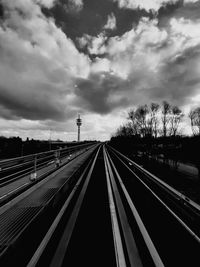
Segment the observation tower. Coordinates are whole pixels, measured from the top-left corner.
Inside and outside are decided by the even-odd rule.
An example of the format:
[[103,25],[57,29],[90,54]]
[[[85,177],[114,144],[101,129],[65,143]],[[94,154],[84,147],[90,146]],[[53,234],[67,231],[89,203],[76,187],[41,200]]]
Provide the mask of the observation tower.
[[78,137],[77,141],[80,142],[80,126],[82,125],[82,121],[80,117],[80,114],[78,114],[78,118],[76,119],[76,123],[78,127]]

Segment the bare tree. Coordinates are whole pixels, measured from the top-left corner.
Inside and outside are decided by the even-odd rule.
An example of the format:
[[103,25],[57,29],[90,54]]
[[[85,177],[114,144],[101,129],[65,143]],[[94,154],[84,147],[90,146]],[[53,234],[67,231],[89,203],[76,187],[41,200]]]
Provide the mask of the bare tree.
[[127,123],[127,124],[120,126],[117,130],[115,134],[115,136],[130,136],[134,134],[134,132],[132,128],[132,126],[130,122]]
[[162,124],[162,133],[164,137],[166,137],[168,132],[168,127],[170,120],[171,109],[171,105],[166,101],[163,101],[162,104],[161,108],[162,112],[162,118],[161,116]]
[[149,110],[147,105],[142,105],[144,106],[140,106],[135,110],[131,110],[128,114],[128,119],[131,121],[133,129],[135,133],[135,134],[139,134],[142,138],[143,137],[147,136],[150,132],[150,127],[149,129],[150,124],[149,119]]
[[148,118],[147,118],[149,111],[147,105],[142,105],[144,106],[139,106],[136,111],[136,115],[137,123],[138,124],[141,136],[144,137],[148,134]]
[[159,104],[155,103],[151,103],[150,108],[150,122],[151,136],[155,136],[153,137],[157,138],[158,132],[158,127],[159,123],[158,116],[157,117],[159,109],[160,108]]
[[191,126],[193,134],[194,135],[200,135],[200,107],[198,107],[190,111],[189,116],[191,122]]
[[139,129],[136,116],[136,110],[133,109],[128,112],[128,116],[127,118],[129,121],[129,125],[131,126],[133,133],[133,134],[138,135],[139,135]]
[[169,131],[170,135],[171,135],[175,136],[177,133],[179,125],[184,115],[182,111],[179,107],[175,106],[171,107],[171,114],[169,124]]

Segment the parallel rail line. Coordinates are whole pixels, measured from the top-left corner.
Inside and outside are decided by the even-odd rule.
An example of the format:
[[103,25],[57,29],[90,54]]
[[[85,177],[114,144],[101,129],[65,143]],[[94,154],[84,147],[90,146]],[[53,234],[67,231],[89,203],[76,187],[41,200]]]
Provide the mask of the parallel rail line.
[[[19,180],[23,178],[24,177],[28,176],[29,178],[27,179],[22,183],[10,190],[5,190],[5,191],[0,197],[0,207],[11,201],[11,200],[30,188],[33,187],[42,180],[55,172],[59,169],[62,168],[72,160],[86,151],[96,146],[94,145],[89,146],[81,145],[83,146],[78,146],[79,150],[77,152],[77,147],[75,147],[70,151],[71,153],[69,154],[69,151],[63,151],[66,153],[63,153],[60,157],[60,162],[59,166],[55,166],[55,160],[51,161],[50,162],[51,164],[47,161],[38,164],[37,167],[37,177],[34,181],[30,182],[31,173],[34,171],[32,166],[24,170],[24,169],[18,172],[14,172],[13,173],[14,169],[12,169],[12,174],[8,176],[1,178],[0,179],[0,187],[2,188],[2,192],[6,186],[11,184],[17,180]],[[29,164],[33,165],[31,160],[31,164],[29,161]],[[18,174],[22,172],[21,176]]]
[[[200,228],[199,230],[200,224],[200,205],[199,205],[172,187],[157,177],[149,172],[145,169],[116,150],[110,147],[109,147],[127,169],[129,169],[132,174],[151,191],[152,194],[155,195],[158,200],[163,203],[170,212],[179,220],[190,233],[200,244],[200,239],[198,235],[200,235]],[[175,210],[183,210],[184,215],[188,215],[185,223],[183,220],[186,218],[181,219],[179,214],[177,217],[176,211],[174,213],[171,209],[167,203],[167,206],[164,202],[166,201],[166,197],[168,197],[172,203],[172,208],[177,207]],[[191,230],[191,226],[187,227],[188,218],[192,218],[191,222],[197,226],[197,230],[198,234],[196,234]],[[163,191],[165,195],[165,198],[162,202],[161,197],[163,195]],[[156,195],[155,192],[155,185],[157,186],[156,189]],[[159,197],[159,193],[162,192],[162,193]],[[146,178],[145,180],[142,178]],[[124,161],[125,158],[125,163]],[[194,222],[195,219],[195,224]]]
[[29,174],[34,171],[34,165],[36,161],[37,166],[37,170],[39,170],[51,164],[55,164],[55,159],[57,154],[60,161],[68,157],[70,158],[72,153],[82,150],[93,145],[94,144],[87,143],[89,144],[78,145],[73,147],[67,148],[48,151],[30,155],[19,157],[13,159],[9,159],[0,161],[0,187],[2,187]]
[[[57,267],[68,266],[95,266],[97,261],[100,266],[115,266],[124,267],[128,266],[147,267],[154,266],[158,267],[169,266],[190,266],[199,266],[200,233],[198,223],[200,207],[181,195],[175,190],[134,162],[129,159],[119,152],[104,143],[94,150],[79,174],[73,180],[73,184],[67,194],[62,194],[62,203],[46,229],[45,233],[38,238],[37,245],[31,248],[25,261],[19,262],[20,266],[34,267],[45,266]],[[24,235],[23,242],[28,243],[31,236]],[[47,216],[42,223],[49,221]],[[180,197],[185,201],[179,201]]]
[[[84,160],[84,154],[82,157],[82,163],[77,165],[78,169],[73,169],[69,177],[61,178],[59,180],[51,179],[47,188],[42,180],[41,187],[37,188],[28,196],[24,199],[20,200],[20,203],[10,207],[10,209],[6,209],[5,212],[0,215],[0,221],[2,221],[0,228],[0,266],[11,266],[16,264],[16,262],[20,257],[20,253],[23,253],[23,263],[19,262],[19,266],[27,266],[24,262],[28,256],[29,250],[32,245],[29,241],[30,239],[35,240],[41,236],[40,229],[41,228],[43,232],[48,227],[54,216],[58,213],[61,203],[63,203],[65,194],[67,196],[74,187],[75,182],[84,169],[95,148],[88,150],[87,155]],[[21,251],[21,244],[25,243],[29,243],[24,248],[28,253]],[[28,215],[29,213],[34,215],[34,217]],[[65,170],[64,165],[61,169]],[[11,254],[14,259],[12,262]],[[28,234],[33,235],[31,238]],[[27,224],[23,224],[25,220]],[[18,252],[14,252],[16,248]],[[26,216],[26,211],[29,212]],[[36,213],[31,213],[32,210]],[[3,223],[7,221],[10,223]],[[36,230],[38,234],[35,234]],[[38,190],[41,191],[37,193]]]

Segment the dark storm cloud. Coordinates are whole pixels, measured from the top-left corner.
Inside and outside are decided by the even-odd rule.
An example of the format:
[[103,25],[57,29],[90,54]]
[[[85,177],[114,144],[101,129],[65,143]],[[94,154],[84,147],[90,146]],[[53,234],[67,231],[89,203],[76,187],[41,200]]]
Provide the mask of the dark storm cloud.
[[[4,111],[1,116],[7,119],[18,119],[22,118],[34,120],[43,120],[50,119],[59,120],[63,120],[66,114],[63,111],[64,106],[62,102],[57,99],[59,98],[53,98],[53,96],[47,93],[49,89],[49,85],[41,84],[38,83],[37,86],[38,86],[37,91],[40,87],[43,91],[43,93],[39,93],[30,85],[26,84],[27,88],[19,89],[15,88],[16,92],[10,92],[9,88],[0,88],[0,103],[3,107]],[[46,93],[44,90],[45,86],[47,89]],[[32,93],[29,92],[32,91]]]
[[126,96],[123,96],[123,90],[124,86],[127,82],[122,79],[111,74],[106,73],[102,72],[100,73],[92,74],[86,79],[80,79],[76,81],[77,85],[75,92],[78,98],[79,105],[85,108],[90,111],[101,114],[106,114],[112,111],[113,109],[127,106],[128,102]]
[[173,13],[177,11],[176,10],[183,7],[184,5],[183,0],[179,0],[179,1],[173,3],[173,2],[166,3],[165,5],[161,6],[156,17],[159,18],[163,16],[173,16]]
[[166,25],[170,19],[174,16],[177,10],[183,7],[183,1],[181,0],[176,3],[169,3],[166,5],[161,7],[158,11],[157,17],[158,19],[158,23],[159,21],[158,26],[161,27],[166,27]]
[[163,27],[163,28],[167,27],[171,18],[181,18],[193,20],[200,19],[200,2],[198,1],[193,3],[193,2],[184,3],[184,2],[185,1],[181,0],[176,3],[170,3],[163,7],[162,7],[159,9],[157,17],[159,22],[158,25],[159,27]]
[[2,5],[0,1],[0,18],[3,17],[4,13],[3,5]]
[[144,10],[132,10],[120,9],[116,3],[110,0],[84,0],[84,4],[82,9],[77,13],[66,11],[66,7],[69,3],[69,1],[59,0],[55,6],[51,9],[47,9],[43,8],[43,12],[48,16],[54,17],[56,24],[62,27],[62,29],[68,37],[72,39],[81,51],[77,41],[77,37],[81,37],[85,34],[96,36],[102,32],[103,28],[107,21],[108,16],[112,13],[116,16],[116,29],[115,29],[106,33],[109,36],[119,36],[130,30],[134,26],[132,25],[137,25],[141,18],[144,16],[152,18],[153,16],[151,12],[147,12]]
[[160,79],[159,86],[156,86],[147,91],[150,97],[162,100],[163,99],[168,99],[173,103],[177,105],[182,106],[187,104],[191,102],[192,97],[200,92],[199,88],[200,84],[200,77],[198,74],[199,71],[198,68],[200,57],[200,44],[194,48],[189,48],[180,55],[176,59],[169,62],[163,67],[160,73]]
[[178,18],[182,17],[186,19],[191,19],[193,20],[200,19],[200,1],[199,1],[195,3],[190,3],[186,4],[183,6],[181,6],[177,9],[176,10],[174,14],[174,16]]

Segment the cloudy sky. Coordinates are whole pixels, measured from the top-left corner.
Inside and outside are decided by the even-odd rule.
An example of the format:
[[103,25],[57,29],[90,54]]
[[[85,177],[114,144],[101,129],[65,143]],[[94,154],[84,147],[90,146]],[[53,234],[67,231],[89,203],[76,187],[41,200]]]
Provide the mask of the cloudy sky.
[[[75,120],[79,111],[83,120],[81,131],[82,139],[91,139],[106,140],[126,118],[129,108],[141,104],[166,100],[173,104],[177,105],[187,111],[192,107],[200,105],[200,0],[32,0],[0,0],[0,135],[9,136],[18,135],[23,138],[30,137],[41,139],[48,139],[51,133],[51,139],[76,140],[76,130]],[[189,131],[189,126],[185,126],[184,130]]]

